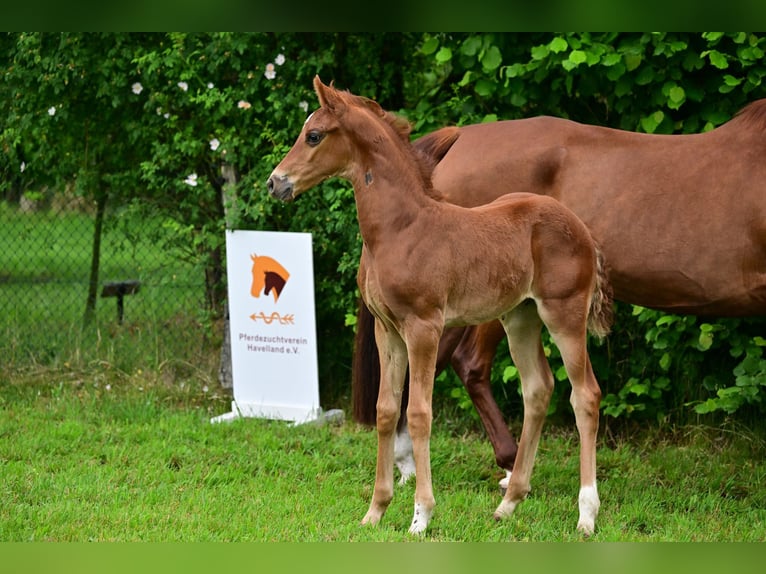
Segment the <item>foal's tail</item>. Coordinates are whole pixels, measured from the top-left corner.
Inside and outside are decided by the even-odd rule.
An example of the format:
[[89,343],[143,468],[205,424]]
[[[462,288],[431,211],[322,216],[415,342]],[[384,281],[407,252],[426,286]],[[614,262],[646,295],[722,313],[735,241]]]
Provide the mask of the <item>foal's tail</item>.
[[596,282],[592,299],[588,320],[588,331],[600,339],[609,334],[613,321],[614,316],[613,305],[613,293],[611,284],[608,277],[608,265],[600,249],[596,245]]

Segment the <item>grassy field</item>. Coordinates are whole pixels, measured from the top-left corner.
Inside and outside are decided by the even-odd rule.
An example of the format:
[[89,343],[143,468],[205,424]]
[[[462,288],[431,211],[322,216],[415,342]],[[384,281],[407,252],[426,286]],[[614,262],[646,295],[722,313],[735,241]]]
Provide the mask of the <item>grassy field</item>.
[[[192,370],[170,382],[159,372],[124,372],[102,365],[85,370],[3,371],[0,389],[0,541],[196,541],[318,542],[323,541],[408,541],[414,483],[397,488],[392,505],[378,528],[361,527],[359,523],[369,504],[374,477],[375,433],[347,422],[340,426],[291,426],[284,423],[251,419],[210,425],[210,417],[228,411],[230,398],[203,374]],[[602,507],[593,541],[766,541],[766,444],[748,429],[689,427],[672,432],[653,430],[622,436],[601,436],[598,454],[598,473]],[[510,519],[496,524],[490,515],[499,501],[498,472],[486,439],[438,404],[431,454],[437,509],[423,541],[577,541],[577,438],[569,428],[546,426],[533,476],[533,492]]]

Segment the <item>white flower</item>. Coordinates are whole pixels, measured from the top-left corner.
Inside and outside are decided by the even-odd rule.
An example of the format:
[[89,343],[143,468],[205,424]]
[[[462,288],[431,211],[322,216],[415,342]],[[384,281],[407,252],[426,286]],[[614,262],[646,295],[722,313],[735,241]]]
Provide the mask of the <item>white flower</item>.
[[184,92],[188,91],[188,86],[187,82],[182,81],[177,83],[178,87],[184,91]]
[[275,78],[276,74],[275,67],[273,63],[270,63],[266,65],[266,70],[264,73],[264,75],[267,79],[272,80]]
[[213,89],[214,88],[214,84],[212,82],[208,82],[207,84],[207,88],[209,89]]
[[133,83],[131,88],[133,93],[137,95],[140,94],[143,89],[142,84],[138,82],[134,82],[136,83]]
[[220,145],[220,141],[216,138],[213,138],[209,143],[210,147],[212,151],[216,151]]
[[281,53],[277,55],[275,59],[275,63],[280,66],[284,64],[285,60],[285,56]]
[[244,100],[240,100],[237,105],[238,108],[243,109],[249,109],[251,106],[252,105],[248,102]]
[[308,111],[308,102],[306,101],[300,101],[298,105],[303,111],[307,113]]
[[50,116],[54,116],[56,112],[56,108],[57,107],[53,106],[48,109],[48,113]]
[[20,165],[20,172],[22,173],[24,172],[26,167],[26,164],[23,160]]
[[111,386],[112,385],[108,384],[105,387],[106,392],[111,390]]
[[190,173],[184,181],[184,183],[193,187],[197,186],[198,182],[197,179],[198,177],[196,173]]

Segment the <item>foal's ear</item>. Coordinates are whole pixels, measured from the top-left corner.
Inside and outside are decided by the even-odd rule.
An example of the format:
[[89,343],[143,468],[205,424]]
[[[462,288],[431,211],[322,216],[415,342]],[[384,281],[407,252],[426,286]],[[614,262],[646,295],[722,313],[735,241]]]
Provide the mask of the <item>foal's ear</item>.
[[331,86],[327,86],[323,84],[318,75],[316,75],[313,82],[314,88],[318,98],[321,107],[327,109],[337,115],[341,115],[345,109],[345,103],[341,96],[335,88]]

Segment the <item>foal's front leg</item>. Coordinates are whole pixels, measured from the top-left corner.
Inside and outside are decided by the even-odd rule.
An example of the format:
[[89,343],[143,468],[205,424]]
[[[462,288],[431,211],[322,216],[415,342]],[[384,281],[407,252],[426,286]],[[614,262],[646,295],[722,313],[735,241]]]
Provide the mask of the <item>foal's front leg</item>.
[[404,342],[396,331],[383,325],[382,321],[375,319],[375,333],[379,354],[381,372],[376,423],[378,438],[378,445],[375,483],[372,500],[368,511],[361,524],[377,524],[384,514],[393,497],[393,479],[395,434],[400,410],[402,393],[407,364],[407,354]]
[[410,369],[410,392],[407,413],[408,424],[413,446],[416,471],[416,484],[413,519],[408,532],[419,535],[426,529],[432,515],[435,504],[432,487],[430,460],[430,440],[432,420],[432,395],[437,352],[441,330],[430,323],[425,321],[416,325],[410,325],[406,333],[408,354]]

